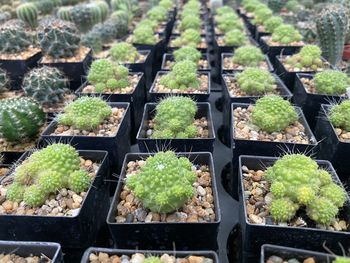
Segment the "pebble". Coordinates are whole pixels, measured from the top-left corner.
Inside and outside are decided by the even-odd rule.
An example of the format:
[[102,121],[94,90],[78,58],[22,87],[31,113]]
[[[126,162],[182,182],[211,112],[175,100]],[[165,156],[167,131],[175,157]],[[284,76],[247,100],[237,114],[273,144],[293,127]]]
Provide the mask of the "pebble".
[[280,257],[276,256],[273,256],[269,257],[268,261],[270,261],[272,263],[282,263],[283,261],[284,260]]
[[145,256],[143,254],[137,253],[133,255],[130,261],[132,263],[143,263],[143,262],[145,258]]
[[170,256],[167,254],[163,254],[160,258],[160,259],[162,262],[163,263],[173,263],[175,262],[175,258]]
[[145,220],[147,216],[147,211],[143,210],[145,209],[139,208],[135,210],[135,215],[138,221],[145,221]]
[[148,213],[144,220],[146,224],[147,223],[148,223],[152,221],[152,212]]
[[133,222],[134,218],[134,215],[130,213],[129,213],[126,218],[126,222],[129,223]]
[[204,74],[200,74],[198,77],[198,78],[200,82],[200,87],[196,88],[192,88],[190,87],[186,90],[171,89],[167,88],[159,83],[160,81],[160,77],[162,76],[158,76],[155,81],[155,84],[153,88],[153,92],[164,93],[183,93],[187,94],[188,93],[195,94],[199,94],[208,93],[209,86],[209,82],[208,75]]
[[311,257],[306,259],[302,262],[305,263],[316,263],[315,259]]
[[102,262],[104,262],[108,261],[109,257],[110,256],[106,253],[100,252],[98,256],[98,260]]
[[250,214],[249,217],[250,220],[255,224],[263,224],[263,219],[260,217],[254,214]]
[[197,189],[198,194],[202,196],[205,196],[206,195],[206,191],[205,190],[202,186],[198,186]]
[[204,259],[203,257],[195,256],[192,256],[188,257],[188,259],[189,263],[203,263]]

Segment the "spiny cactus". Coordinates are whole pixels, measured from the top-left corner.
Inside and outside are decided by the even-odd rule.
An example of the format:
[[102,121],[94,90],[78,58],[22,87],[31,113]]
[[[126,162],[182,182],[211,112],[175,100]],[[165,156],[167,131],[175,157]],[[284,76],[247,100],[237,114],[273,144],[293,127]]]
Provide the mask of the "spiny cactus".
[[59,114],[57,119],[59,124],[70,126],[74,127],[75,129],[86,130],[92,130],[96,128],[105,120],[109,118],[112,114],[112,110],[110,106],[104,101],[100,98],[94,97],[81,97],[66,106],[63,113]]
[[273,13],[271,9],[267,8],[263,8],[265,9],[260,9],[256,11],[254,15],[254,19],[252,20],[253,24],[258,25],[262,25],[267,19],[271,17]]
[[152,45],[156,44],[156,36],[155,36],[153,31],[152,28],[144,26],[137,26],[133,32],[132,38],[132,42],[135,44],[147,44]]
[[238,29],[234,29],[230,31],[226,32],[223,39],[226,46],[241,46],[247,43],[248,42],[248,38],[245,33]]
[[283,24],[274,29],[274,30],[272,34],[272,40],[281,44],[290,44],[294,42],[297,42],[302,40],[302,37],[298,30],[293,27],[292,25]]
[[147,17],[150,19],[154,21],[161,22],[166,21],[168,17],[168,12],[164,7],[160,6],[156,6],[152,8],[147,12]]
[[198,63],[202,55],[200,51],[199,52],[196,48],[189,46],[185,46],[173,52],[175,62],[181,62],[179,61],[189,60],[195,63]]
[[0,68],[0,94],[4,92],[8,91],[9,85],[10,80],[6,71]]
[[112,11],[113,10],[118,11],[122,11],[128,14],[129,20],[130,22],[134,16],[140,16],[142,11],[137,0],[111,0]]
[[197,111],[197,107],[195,102],[191,99],[187,97],[174,96],[166,98],[160,101],[156,108],[156,114],[154,120],[155,124],[153,133],[152,138],[193,138],[197,135],[197,130],[193,123],[195,115]]
[[350,258],[346,257],[335,257],[337,258],[333,261],[331,262],[334,263],[350,263]]
[[317,33],[320,41],[320,45],[322,50],[322,55],[333,65],[337,65],[341,61],[344,47],[345,39],[348,31],[349,23],[348,15],[346,11],[343,7],[331,6],[327,7],[317,16],[316,23]]
[[341,128],[347,131],[350,131],[350,100],[345,100],[339,104],[332,107],[329,113],[329,118],[332,124],[337,128]]
[[244,72],[238,73],[236,75],[237,82],[238,84],[240,89],[249,95],[260,95],[268,93],[273,91],[276,80],[273,76],[269,71],[257,68],[248,68],[243,71]]
[[227,13],[231,13],[235,12],[233,8],[230,6],[227,5],[220,7],[216,9],[216,15],[221,15]]
[[22,97],[20,98],[12,98],[8,99],[0,100],[0,133],[1,137],[9,141],[15,141],[20,142],[34,137],[38,135],[39,130],[45,122],[45,114],[40,106],[35,103],[32,99]]
[[286,128],[291,124],[298,120],[298,115],[294,108],[289,101],[283,99],[282,97],[274,95],[267,95],[257,100],[252,112],[252,122],[256,125],[261,129],[269,133],[276,132],[280,131]]
[[201,19],[199,17],[195,16],[187,16],[183,18],[180,23],[179,26],[180,31],[183,31],[191,28],[192,29],[199,30],[201,26]]
[[265,31],[266,32],[271,33],[279,26],[283,24],[283,19],[281,17],[277,16],[272,16],[263,23]]
[[64,99],[64,95],[68,86],[68,82],[63,73],[57,68],[49,67],[45,66],[41,68],[35,68],[25,75],[22,86],[24,91],[27,96],[32,98],[42,105],[52,105],[56,103],[60,102]]
[[259,66],[260,62],[262,62],[265,58],[261,50],[257,47],[250,45],[246,45],[248,46],[243,46],[236,49],[235,51],[232,59],[233,63],[245,66]]
[[171,0],[161,0],[160,2],[159,0],[159,5],[168,10],[172,9],[174,5],[174,2]]
[[128,30],[128,20],[127,15],[124,11],[120,10],[121,11],[117,11],[111,14],[111,16],[106,22],[108,21],[108,23],[113,23],[115,28],[117,32],[116,37],[119,38],[123,37],[127,34]]
[[192,29],[188,29],[181,33],[180,37],[176,37],[178,38],[174,39],[173,44],[178,47],[184,46],[186,45],[194,47],[198,47],[196,46],[201,43],[201,38],[200,33],[196,30]]
[[135,63],[136,61],[139,56],[139,54],[137,50],[132,44],[125,42],[120,42],[115,44],[109,49],[109,53],[113,61],[115,61],[121,63]]
[[41,48],[44,54],[52,57],[56,59],[59,58],[63,58],[74,57],[76,52],[79,48],[80,44],[80,37],[78,33],[77,28],[72,23],[65,21],[57,19],[48,19],[43,21],[38,30],[38,37]]
[[300,52],[288,58],[287,57],[286,63],[290,65],[294,68],[299,69],[306,68],[315,71],[319,68],[323,68],[324,66],[321,55],[322,52],[320,48],[316,45],[305,45],[300,51]]
[[231,16],[233,15],[226,14],[217,19],[217,27],[221,32],[225,33],[234,29],[236,29],[243,30],[243,26],[242,22],[238,19],[235,19]]
[[103,21],[103,19],[101,11],[99,6],[94,3],[84,3],[74,6],[71,10],[71,16],[72,20],[80,31],[82,32],[86,32],[90,30],[93,26],[94,25]]
[[57,11],[57,14],[56,14],[59,19],[67,21],[73,22],[71,14],[72,7],[70,6],[62,6],[64,7],[60,7]]
[[100,36],[100,32],[93,31],[89,31],[89,32],[81,36],[81,43],[83,46],[91,48],[93,53],[96,54],[100,53],[103,49],[103,44]]
[[175,211],[183,206],[186,201],[192,197],[194,193],[192,184],[195,182],[196,176],[192,169],[192,164],[186,156],[178,158],[174,152],[168,151],[166,152],[159,152],[152,156],[147,158],[145,164],[140,168],[140,172],[130,176],[126,180],[126,185],[142,203],[144,207],[149,209],[154,212],[161,213],[169,213]]
[[48,0],[38,0],[34,2],[33,2],[36,7],[40,13],[40,14],[44,15],[49,14],[54,10],[55,6],[54,1]]
[[284,6],[285,6],[286,2],[285,0],[268,0],[268,7],[275,13],[279,13]]
[[325,71],[317,73],[312,80],[315,86],[316,91],[320,94],[335,95],[341,95],[345,93],[350,84],[350,78],[344,73],[340,71],[334,70],[325,70]]
[[37,27],[38,10],[35,5],[36,4],[30,3],[24,3],[17,7],[16,12],[19,19],[28,24],[33,28]]
[[158,23],[155,21],[151,20],[147,18],[143,19],[137,24],[137,27],[142,26],[153,28],[151,29],[155,32],[158,26]]

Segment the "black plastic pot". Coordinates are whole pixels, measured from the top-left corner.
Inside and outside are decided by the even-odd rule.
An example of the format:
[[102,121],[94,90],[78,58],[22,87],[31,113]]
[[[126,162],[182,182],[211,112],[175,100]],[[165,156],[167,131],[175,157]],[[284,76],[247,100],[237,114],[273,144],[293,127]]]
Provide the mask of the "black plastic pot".
[[294,92],[293,101],[297,106],[301,107],[310,126],[312,130],[315,128],[319,111],[321,107],[321,104],[328,104],[331,102],[338,102],[347,96],[339,96],[325,95],[310,93],[306,90],[304,85],[301,80],[301,78],[313,79],[314,74],[297,73],[295,79]]
[[[176,47],[170,46],[170,42],[176,38],[176,36],[170,36],[169,42],[167,48],[167,52],[170,53],[171,53],[176,50],[180,48],[181,47]],[[198,48],[196,49],[203,53],[207,53],[208,51],[208,47],[204,48]],[[206,37],[202,37],[202,41],[204,40],[207,44],[207,40]]]
[[207,222],[201,223],[177,222],[155,222],[145,223],[141,222],[133,223],[117,223],[115,219],[117,208],[120,198],[120,194],[124,184],[128,162],[147,158],[149,156],[153,155],[152,153],[134,154],[127,154],[125,158],[119,179],[118,185],[107,217],[107,222],[114,241],[118,247],[128,248],[132,249],[136,247],[143,249],[172,249],[175,243],[176,249],[181,250],[211,249],[215,250],[217,246],[217,235],[221,217],[214,169],[212,155],[206,152],[192,152],[190,153],[178,153],[179,156],[185,156],[191,160],[194,164],[202,165],[204,164],[209,165],[212,181],[212,187],[215,207],[216,221],[211,223]]
[[255,39],[259,44],[260,42],[261,37],[266,36],[270,36],[271,34],[271,33],[259,31],[257,27],[255,34]]
[[129,71],[134,72],[141,72],[146,73],[146,69],[147,71],[148,67],[151,67],[152,63],[151,50],[138,50],[138,53],[145,56],[146,58],[144,62],[140,63],[129,63],[123,64],[130,69],[129,70]]
[[[342,254],[338,245],[338,241],[345,247],[350,247],[350,232],[339,232],[307,227],[292,227],[280,225],[260,225],[250,223],[247,218],[247,209],[245,203],[242,166],[248,167],[248,169],[259,170],[264,170],[279,159],[274,157],[250,156],[244,156],[239,157],[239,189],[240,221],[243,236],[242,245],[242,250],[245,254],[245,259],[250,254],[249,261],[243,259],[243,263],[254,262],[258,262],[258,257],[252,262],[252,255],[258,255],[262,245],[268,243],[268,244],[281,245],[297,247],[299,246],[305,249],[316,250],[323,250],[323,243],[326,242],[327,246],[335,253]],[[341,183],[331,163],[323,160],[318,160],[317,162],[320,167],[328,171],[332,174],[333,180],[337,183]],[[350,199],[348,196],[348,201],[343,210],[340,211],[340,215],[350,224]],[[307,240],[307,242],[300,242],[300,240]]]
[[27,73],[29,70],[37,65],[37,63],[41,57],[41,53],[39,50],[39,52],[35,54],[31,57],[26,60],[6,60],[0,59],[0,68],[4,69],[8,74],[11,81],[11,85],[10,85],[12,90],[16,90],[21,88],[22,81],[25,73]]
[[87,136],[83,136],[81,135],[77,136],[51,135],[55,130],[57,126],[57,120],[52,121],[48,127],[44,131],[41,135],[42,139],[48,144],[52,143],[54,141],[66,141],[75,146],[76,149],[83,150],[88,150],[90,149],[107,151],[109,154],[110,166],[119,170],[122,164],[123,160],[125,154],[130,151],[130,131],[131,127],[130,120],[130,103],[120,103],[112,102],[108,104],[114,108],[122,108],[126,109],[125,114],[120,124],[119,128],[117,132],[113,137]]
[[56,243],[48,242],[30,242],[8,241],[0,241],[0,254],[9,254],[14,253],[19,256],[23,257],[27,257],[31,255],[35,256],[39,256],[44,255],[50,259],[52,263],[59,263],[63,262],[63,257],[60,244]]
[[[208,29],[206,25],[205,26],[204,21],[201,27],[201,34],[199,34],[203,37],[205,37],[207,35]],[[173,27],[172,29],[171,36],[178,36],[182,33],[176,32],[175,34],[175,30],[178,24],[180,24],[179,21],[181,20],[177,20],[177,22],[175,22]]]
[[114,249],[102,248],[94,247],[89,247],[85,252],[82,258],[81,263],[90,263],[89,256],[92,253],[96,253],[94,254],[101,252],[105,253],[109,255],[116,255],[120,256],[125,255],[130,256],[136,253],[140,253],[145,255],[160,256],[164,254],[167,254],[171,256],[180,257],[185,257],[193,255],[194,256],[203,256],[207,258],[211,258],[212,259],[214,263],[218,263],[219,261],[217,254],[213,251],[182,251],[166,250],[162,251],[158,250],[136,250]]
[[[109,184],[106,177],[109,173],[108,156],[107,152],[103,151],[92,151],[94,150],[85,151],[79,150],[79,155],[94,162],[98,162],[100,166],[94,179],[83,201],[82,205],[78,214],[70,217],[66,216],[48,216],[26,215],[0,215],[0,240],[44,241],[48,240],[59,243],[64,247],[83,248],[90,245],[95,241],[98,231],[104,222],[108,210],[109,202],[109,195],[108,190]],[[26,159],[31,153],[27,152],[20,158],[19,163]],[[6,180],[5,176],[2,180]]]
[[255,26],[252,22],[253,18],[248,18],[248,16],[245,20],[244,18],[244,21],[246,25],[247,28],[252,36],[255,36],[256,28],[257,30],[256,24]]
[[[167,68],[166,67],[166,62],[169,61],[174,62],[174,58],[173,54],[165,53],[163,56],[162,64],[161,67],[161,71],[167,71],[171,69]],[[209,72],[211,71],[211,67],[209,58],[208,54],[202,54],[201,60],[206,60],[208,63],[208,67],[206,68],[198,68],[198,71],[201,72]]]
[[155,84],[160,77],[170,72],[168,71],[159,71],[156,76],[151,87],[149,91],[150,97],[152,102],[157,102],[161,99],[170,95],[179,95],[187,97],[191,97],[193,99],[198,102],[204,102],[208,100],[210,94],[211,88],[211,76],[210,72],[199,71],[198,74],[201,75],[207,75],[208,77],[208,89],[207,93],[165,93],[155,92],[154,90]]
[[196,118],[206,117],[208,122],[208,128],[209,134],[208,138],[181,139],[155,139],[147,138],[146,134],[148,129],[148,121],[154,117],[155,113],[156,103],[146,103],[145,106],[142,121],[136,138],[139,148],[141,152],[154,152],[160,149],[170,149],[174,150],[178,152],[203,152],[201,151],[209,152],[213,152],[213,146],[215,139],[215,133],[211,113],[211,108],[209,103],[197,103],[198,110],[195,117]]
[[[244,70],[231,69],[227,69],[222,66],[224,66],[223,63],[224,59],[228,57],[229,58],[231,59],[233,57],[234,53],[222,53],[221,56],[221,62],[222,60],[221,67],[221,74],[234,73],[232,72],[238,71],[242,71]],[[270,72],[274,72],[274,68],[270,61],[269,57],[265,55],[265,61],[267,64],[269,73]],[[247,66],[246,68],[248,68]]]
[[284,260],[288,260],[293,258],[298,260],[302,262],[307,258],[311,257],[318,263],[328,263],[335,259],[335,256],[329,254],[312,251],[300,249],[289,247],[279,246],[266,244],[261,247],[261,254],[260,263],[266,263],[267,260],[272,256],[277,256],[283,258]]

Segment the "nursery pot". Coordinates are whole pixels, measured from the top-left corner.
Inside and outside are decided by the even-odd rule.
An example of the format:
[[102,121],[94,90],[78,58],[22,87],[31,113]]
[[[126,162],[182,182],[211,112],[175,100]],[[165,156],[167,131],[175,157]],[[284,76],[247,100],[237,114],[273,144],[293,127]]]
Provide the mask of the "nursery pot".
[[[339,242],[345,247],[349,247],[350,243],[350,236],[349,229],[343,232],[339,232],[308,227],[293,227],[282,225],[264,224],[253,224],[248,221],[247,214],[247,208],[245,202],[245,189],[243,183],[243,175],[242,166],[246,166],[249,169],[258,170],[262,170],[274,164],[279,158],[272,157],[252,156],[246,156],[244,155],[239,157],[239,189],[240,223],[242,230],[242,251],[247,256],[257,255],[255,262],[258,261],[258,256],[262,245],[267,243],[269,244],[291,246],[300,246],[304,249],[317,250],[323,251],[323,243],[325,242],[334,253],[342,254],[337,242]],[[330,161],[318,160],[317,163],[320,167],[330,172],[333,178],[333,181],[339,184],[341,183]],[[340,212],[340,214],[349,225],[350,221],[350,200],[348,196],[347,201],[344,207]],[[307,240],[307,242],[300,242],[300,240]],[[254,262],[252,261],[242,261],[245,262]]]
[[216,249],[217,243],[217,235],[221,217],[212,155],[206,152],[193,152],[189,153],[178,153],[178,156],[186,156],[193,163],[199,165],[209,165],[212,182],[212,194],[214,199],[216,220],[213,222],[151,222],[147,223],[141,222],[121,223],[117,223],[115,219],[117,212],[117,206],[120,200],[120,194],[124,184],[128,162],[142,159],[143,160],[155,154],[147,153],[127,154],[125,158],[119,179],[118,185],[107,217],[107,222],[114,241],[118,247],[133,248],[137,247],[141,249],[172,249],[175,243],[176,249],[180,250],[201,249]]
[[[167,51],[168,53],[172,53],[176,50],[180,48],[182,47],[178,47],[170,46],[170,42],[176,38],[178,37],[174,36],[170,36],[169,42],[167,47]],[[206,37],[202,37],[202,42],[205,41],[203,42],[207,43],[207,47],[203,48],[204,47],[200,48],[196,47],[200,52],[206,54],[204,53],[208,53],[208,48],[209,48],[208,46],[207,39]]]
[[156,103],[146,103],[145,106],[142,121],[136,138],[139,148],[141,152],[154,152],[160,149],[170,149],[174,150],[178,152],[191,152],[193,151],[200,152],[204,151],[211,152],[213,151],[213,146],[215,139],[215,134],[214,127],[212,119],[211,111],[211,107],[209,103],[197,103],[198,109],[195,118],[207,117],[209,135],[208,138],[179,139],[157,139],[147,138],[148,122],[151,119],[155,116]]
[[271,33],[260,31],[259,31],[257,27],[255,34],[255,39],[259,44],[261,41],[261,37],[266,36],[271,36]]
[[[161,67],[161,71],[169,71],[170,69],[166,66],[166,62],[169,61],[174,62],[174,58],[173,54],[167,53],[166,52],[163,56],[162,64]],[[197,72],[209,72],[211,71],[211,67],[210,63],[209,56],[208,54],[202,54],[201,60],[203,60],[207,61],[208,64],[207,67],[203,68],[198,66]]]
[[111,167],[115,168],[119,170],[122,164],[123,160],[125,154],[130,151],[130,130],[131,126],[130,121],[130,103],[122,103],[110,102],[109,105],[113,108],[123,108],[126,110],[123,118],[120,123],[119,129],[115,135],[110,137],[94,136],[88,136],[80,135],[76,136],[60,135],[53,135],[54,132],[58,124],[56,120],[52,121],[50,124],[42,134],[41,136],[44,141],[49,144],[49,143],[54,141],[58,142],[63,141],[67,141],[71,144],[75,146],[76,149],[83,150],[88,150],[90,149],[106,151],[108,152]]
[[254,19],[250,18],[246,17],[248,18],[244,19],[244,23],[245,22],[247,28],[252,36],[255,36],[256,29],[257,29],[256,25],[253,24],[252,21]]
[[[95,241],[98,231],[104,222],[105,216],[107,212],[109,204],[109,199],[108,188],[109,184],[106,177],[109,172],[109,167],[108,163],[107,152],[103,151],[95,151],[91,150],[87,151],[79,150],[79,155],[86,159],[89,159],[100,164],[100,166],[96,173],[96,175],[89,188],[78,213],[73,216],[50,216],[28,215],[18,215],[4,214],[0,215],[0,240],[44,241],[48,240],[59,243],[64,247],[75,248],[83,248],[90,245]],[[19,163],[25,160],[31,153],[27,152],[20,158]],[[5,176],[0,182],[6,179]]]

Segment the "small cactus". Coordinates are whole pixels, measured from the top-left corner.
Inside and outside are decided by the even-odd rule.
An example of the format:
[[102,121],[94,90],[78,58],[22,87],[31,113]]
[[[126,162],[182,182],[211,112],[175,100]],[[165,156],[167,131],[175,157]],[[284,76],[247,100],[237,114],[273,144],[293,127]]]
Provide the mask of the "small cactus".
[[249,45],[245,46],[243,46],[236,49],[235,51],[232,59],[233,63],[238,64],[244,66],[255,67],[259,66],[259,65],[265,58],[261,50],[257,47]]
[[248,43],[248,38],[245,33],[238,29],[233,29],[233,30],[226,32],[223,39],[226,46],[242,46],[247,43]]
[[279,26],[283,24],[283,19],[281,17],[277,16],[272,16],[263,23],[265,31],[265,32],[272,33],[273,33],[275,29]]
[[121,63],[135,63],[136,61],[139,56],[139,54],[137,50],[132,44],[125,42],[120,42],[115,44],[109,49],[109,53],[113,61],[115,61]]
[[334,70],[325,70],[325,71],[317,73],[314,77],[312,81],[314,84],[316,90],[318,94],[337,95],[341,95],[345,93],[350,84],[350,78],[344,73],[340,71]]
[[199,45],[201,41],[201,38],[200,33],[196,30],[192,29],[188,29],[183,32],[182,32],[180,36],[176,38],[173,42],[174,46],[178,47],[187,46],[197,47],[198,43]]
[[164,7],[160,6],[156,6],[152,8],[147,12],[147,17],[150,19],[159,23],[160,22],[166,21],[168,17],[168,12]]
[[329,113],[329,118],[334,127],[343,129],[347,131],[350,131],[350,100],[345,100],[339,104],[332,107]]
[[292,25],[283,24],[274,29],[274,30],[272,34],[272,41],[282,44],[286,45],[290,44],[294,42],[298,42],[302,40],[302,35],[297,31],[299,30],[295,29]]
[[200,51],[199,52],[196,48],[189,46],[185,46],[173,52],[174,56],[175,62],[181,62],[179,61],[189,60],[195,63],[198,63],[202,55]]
[[320,48],[318,46],[314,45],[305,45],[300,51],[300,52],[288,58],[287,57],[286,63],[294,68],[301,70],[303,68],[309,69],[310,70],[315,71],[319,68],[323,68],[325,66],[322,60],[321,54],[322,52]]
[[80,31],[82,32],[86,32],[90,30],[94,25],[103,21],[102,13],[100,8],[97,4],[93,3],[83,3],[73,7],[71,10],[71,16],[72,20]]
[[192,29],[199,30],[201,26],[201,19],[199,17],[195,16],[187,16],[183,18],[180,23],[179,26],[180,31],[184,31],[191,28]]
[[226,14],[221,16],[219,17],[221,18],[217,18],[217,27],[221,32],[225,33],[234,29],[244,30],[243,29],[243,25],[241,21],[237,18],[236,18],[231,14]]
[[155,36],[153,31],[152,28],[145,26],[137,26],[133,32],[132,38],[132,42],[135,44],[145,44],[152,45],[156,44],[156,36]]
[[31,28],[35,28],[37,26],[38,10],[34,3],[24,3],[17,7],[16,11],[17,15],[18,18],[29,25],[30,25]]
[[272,92],[274,90],[274,86],[276,81],[269,71],[257,68],[248,68],[243,71],[244,72],[238,73],[236,75],[237,83],[242,91],[249,95],[260,95]]
[[257,10],[254,15],[255,15],[254,19],[252,21],[253,24],[258,25],[263,25],[263,23],[273,15],[273,13],[270,8],[265,8],[263,9]]

